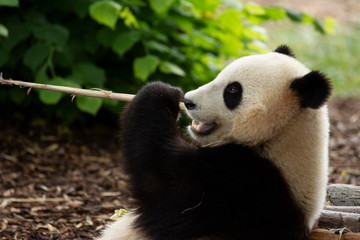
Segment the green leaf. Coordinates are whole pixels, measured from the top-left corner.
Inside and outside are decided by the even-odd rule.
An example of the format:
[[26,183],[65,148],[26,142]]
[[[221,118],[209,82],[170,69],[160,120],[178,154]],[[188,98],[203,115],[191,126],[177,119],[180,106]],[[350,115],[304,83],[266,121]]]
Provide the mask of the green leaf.
[[12,101],[19,105],[20,105],[25,98],[26,96],[26,90],[16,87],[14,87],[10,89],[9,95]]
[[268,7],[270,8],[265,8],[266,14],[271,20],[281,20],[285,18],[286,16],[286,11],[283,9],[275,7]]
[[6,64],[7,61],[9,57],[9,51],[7,49],[1,48],[0,49],[0,67],[1,67]]
[[151,74],[155,71],[158,66],[160,62],[160,59],[156,56],[151,55],[147,55],[143,57],[136,58],[134,62],[133,67],[135,77],[136,77],[145,82],[150,74]]
[[84,84],[89,87],[102,87],[105,81],[105,71],[97,66],[91,63],[81,63],[77,65],[76,65],[73,71],[74,75],[74,76],[79,84]]
[[[46,90],[39,90],[39,97],[41,101],[45,104],[52,105],[57,104],[61,99],[64,93],[52,91]],[[61,86],[65,84],[63,83],[67,81],[62,78],[58,77],[55,77],[55,78],[48,83],[48,84]]]
[[52,44],[58,46],[63,46],[65,45],[67,41],[69,36],[69,30],[60,25],[55,24],[53,25],[46,24],[38,27],[35,27],[33,32],[36,38]]
[[73,8],[72,8],[75,13],[80,17],[78,18],[83,18],[88,14],[88,10],[90,5],[92,2],[91,0],[77,0],[73,2]]
[[[222,4],[222,1],[220,0],[190,0],[187,2],[190,2],[197,10],[207,12],[215,12],[218,6]],[[227,5],[228,4],[231,5],[233,4],[229,4],[229,1],[225,1]]]
[[29,67],[34,71],[43,63],[49,54],[50,50],[50,46],[48,44],[44,43],[37,43],[29,48],[25,53],[23,62],[24,62],[25,65]]
[[[203,48],[210,51],[216,48],[217,41],[213,38],[208,35],[207,35],[200,31],[195,31],[194,29],[194,33],[192,37],[192,41],[195,45]],[[228,35],[227,33],[226,35]]]
[[[44,90],[38,89],[39,93],[39,97],[41,101],[45,104],[53,105],[58,103],[61,99],[63,97],[64,93],[46,90]],[[44,83],[58,86],[62,86],[78,88],[81,86],[71,80],[62,78],[60,77],[55,77],[54,79],[45,82],[43,79],[42,83]],[[43,69],[44,68],[40,69],[43,70]]]
[[301,13],[290,9],[286,9],[286,13],[287,15],[292,21],[297,22],[302,22],[304,18],[304,15]]
[[21,24],[19,23],[15,23],[13,24],[7,24],[7,28],[8,28],[10,33],[8,37],[9,38],[4,39],[1,43],[2,46],[10,51],[10,50],[22,41],[26,39],[30,36],[31,32],[31,27],[29,24],[25,23]]
[[[229,9],[224,10],[219,16],[217,21],[221,29],[222,29],[221,33],[226,32],[223,34],[228,34],[228,32],[238,35],[240,34],[243,28],[241,18],[242,20],[242,16],[240,12],[234,9],[229,8]],[[215,29],[208,33],[210,34],[214,34]]]
[[168,11],[169,8],[174,4],[175,0],[150,0],[150,7],[158,14],[162,14]]
[[252,27],[248,27],[244,28],[244,37],[248,38],[249,39],[255,39],[259,40],[264,41],[264,42],[268,40],[267,36],[266,31],[265,29],[259,26],[254,26]]
[[0,37],[3,36],[4,37],[8,37],[8,30],[4,25],[0,24]]
[[93,19],[99,23],[104,25],[112,29],[116,29],[115,28],[119,13],[122,8],[122,6],[118,3],[113,1],[105,0],[101,0],[103,1],[98,1],[92,4],[89,9],[90,15]]
[[160,71],[166,74],[172,74],[180,76],[184,76],[186,75],[184,71],[177,65],[167,61],[162,61],[159,67]]
[[119,14],[119,15],[123,20],[124,18],[124,24],[128,27],[132,27],[137,28],[139,27],[139,23],[138,23],[136,18],[131,11],[129,7],[125,7]]
[[228,56],[240,57],[239,54],[239,49],[244,49],[244,44],[235,37],[231,35],[223,35],[225,36],[221,39],[222,45],[219,50],[223,53]]
[[316,19],[315,20],[314,18],[313,25],[315,29],[316,30],[321,33],[324,34],[325,32],[324,28],[323,27],[320,22]]
[[97,32],[96,37],[97,41],[105,47],[110,47],[112,44],[116,36],[116,32],[104,27]]
[[95,116],[101,107],[103,102],[103,99],[87,97],[79,96],[77,96],[76,99],[76,104],[79,109],[84,112],[91,114]]
[[314,20],[314,18],[307,14],[303,14],[303,19],[301,23],[305,23],[304,24],[308,23],[312,23]]
[[61,99],[63,94],[59,92],[44,90],[40,90],[39,95],[40,100],[45,104],[52,105],[57,104]]
[[261,6],[257,4],[251,3],[249,3],[245,5],[245,10],[249,13],[253,15],[264,15],[266,14],[266,10]]
[[112,48],[115,52],[121,56],[126,52],[132,48],[135,43],[139,41],[140,37],[140,36],[139,32],[135,31],[129,31],[131,32],[127,32],[121,33],[117,36],[113,42],[112,47]]
[[19,7],[19,0],[0,0],[0,6],[13,7]]
[[52,80],[51,80],[49,84],[51,84],[61,86],[71,87],[76,88],[80,88],[80,85],[75,82],[70,78],[66,78],[56,77]]
[[45,64],[36,72],[35,77],[35,82],[38,83],[47,84],[49,83],[49,79],[47,74],[48,64]]
[[187,18],[180,16],[169,16],[168,18],[176,23],[178,26],[179,27],[188,34],[191,35],[193,30],[194,26],[193,22],[188,18]]
[[334,18],[330,17],[326,17],[325,19],[324,26],[325,32],[331,34],[335,34],[335,27],[337,23],[337,22]]
[[146,45],[149,50],[153,50],[163,53],[168,53],[170,52],[170,48],[164,44],[161,43],[156,41],[146,41],[145,43]]

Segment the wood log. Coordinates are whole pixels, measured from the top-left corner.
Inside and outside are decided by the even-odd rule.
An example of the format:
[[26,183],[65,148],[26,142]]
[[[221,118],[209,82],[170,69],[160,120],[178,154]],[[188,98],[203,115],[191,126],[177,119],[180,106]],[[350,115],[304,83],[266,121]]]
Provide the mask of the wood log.
[[356,213],[360,214],[360,206],[325,206],[324,209],[325,210],[339,212],[352,213]]
[[327,191],[327,196],[329,200],[333,205],[338,206],[360,206],[360,186],[357,186],[345,184],[333,184],[328,186]]
[[320,217],[318,221],[318,226],[321,228],[332,228],[336,229],[345,227],[349,229],[353,232],[360,232],[360,214],[356,213],[351,213],[332,211],[327,210],[323,210]]
[[[360,186],[356,186],[345,184],[333,184],[328,186],[327,191],[327,197],[330,202],[336,206],[325,206],[318,221],[318,226],[321,228],[327,228],[340,229],[345,227],[349,229],[353,232],[360,232]],[[358,239],[360,240],[360,236]]]
[[310,240],[360,240],[360,234],[350,233],[345,233],[340,236],[341,235],[337,234],[333,231],[324,229],[317,228],[312,231],[310,236]]

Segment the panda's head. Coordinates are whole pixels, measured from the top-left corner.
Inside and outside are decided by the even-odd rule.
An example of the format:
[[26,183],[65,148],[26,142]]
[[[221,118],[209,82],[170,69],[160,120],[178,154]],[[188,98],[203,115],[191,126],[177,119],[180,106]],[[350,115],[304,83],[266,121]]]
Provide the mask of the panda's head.
[[305,111],[311,111],[321,108],[325,103],[331,92],[331,86],[329,80],[321,73],[317,71],[311,71],[298,61],[287,46],[282,45],[273,52],[265,54],[243,57],[234,61],[221,71],[215,79],[209,83],[185,94],[185,105],[187,109],[187,114],[193,119],[193,123],[188,129],[189,133],[193,139],[203,145],[210,144],[221,144],[231,142],[253,145],[261,144],[274,137],[293,119]]

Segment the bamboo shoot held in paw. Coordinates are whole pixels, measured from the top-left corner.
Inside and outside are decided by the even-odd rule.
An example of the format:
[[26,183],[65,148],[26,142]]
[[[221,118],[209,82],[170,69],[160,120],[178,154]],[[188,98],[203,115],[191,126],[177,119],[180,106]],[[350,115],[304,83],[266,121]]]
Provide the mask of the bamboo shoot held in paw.
[[[108,91],[100,89],[83,89],[61,86],[51,85],[47,84],[35,83],[26,82],[22,81],[14,80],[3,79],[0,74],[0,83],[4,85],[16,85],[21,87],[25,87],[34,88],[53,91],[59,92],[66,93],[76,96],[77,95],[91,97],[107,99],[115,100],[120,101],[131,102],[135,95],[131,94],[119,93],[113,93],[112,91]],[[186,110],[185,106],[183,102],[180,102],[179,105],[180,110]]]

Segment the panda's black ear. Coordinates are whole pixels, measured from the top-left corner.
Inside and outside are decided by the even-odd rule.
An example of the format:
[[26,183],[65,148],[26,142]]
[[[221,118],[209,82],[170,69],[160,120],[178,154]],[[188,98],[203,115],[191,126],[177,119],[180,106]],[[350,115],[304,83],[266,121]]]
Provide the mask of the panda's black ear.
[[291,84],[290,88],[295,91],[300,98],[302,107],[307,107],[315,109],[319,108],[324,105],[331,94],[332,86],[329,79],[322,73],[318,71],[312,71],[302,77],[295,79]]
[[295,55],[290,48],[286,45],[281,45],[275,49],[274,52],[275,52],[287,55],[291,57],[295,58]]

